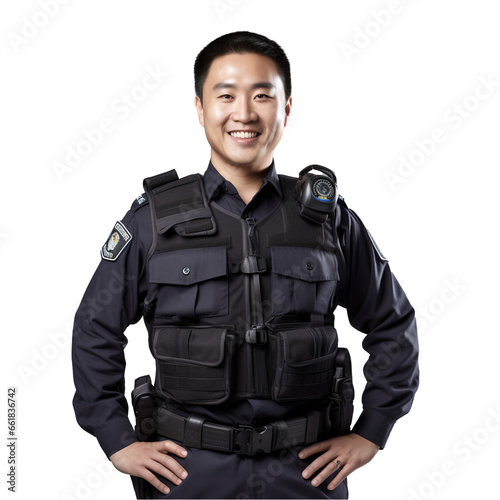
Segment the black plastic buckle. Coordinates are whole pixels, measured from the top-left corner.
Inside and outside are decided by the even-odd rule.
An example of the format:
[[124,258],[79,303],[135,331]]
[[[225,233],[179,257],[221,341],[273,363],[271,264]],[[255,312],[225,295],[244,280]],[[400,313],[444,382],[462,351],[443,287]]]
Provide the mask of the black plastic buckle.
[[261,325],[253,325],[250,329],[246,331],[245,336],[245,342],[252,344],[265,344],[267,341],[267,331],[265,326]]
[[262,273],[267,270],[266,260],[257,256],[253,255],[246,255],[241,264],[241,272],[247,274]]
[[234,452],[238,454],[247,455],[254,455],[257,453],[270,453],[272,449],[273,428],[270,426],[264,426],[260,428],[256,428],[249,426],[245,426],[241,425],[234,429]]

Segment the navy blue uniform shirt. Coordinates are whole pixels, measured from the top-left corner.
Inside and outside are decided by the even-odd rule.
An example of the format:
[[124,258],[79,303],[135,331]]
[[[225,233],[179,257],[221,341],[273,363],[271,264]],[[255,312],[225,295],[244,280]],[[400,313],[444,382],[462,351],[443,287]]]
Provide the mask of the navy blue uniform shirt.
[[[75,317],[72,350],[74,379],[76,391],[73,403],[77,419],[82,428],[94,435],[108,457],[117,451],[137,440],[128,416],[128,405],[124,393],[125,348],[127,339],[124,333],[127,327],[142,319],[141,304],[147,294],[146,259],[152,240],[152,225],[148,203],[143,194],[134,203],[120,223],[131,236],[115,261],[102,259],[87,289]],[[412,307],[386,261],[380,254],[363,224],[354,212],[342,205],[347,226],[344,238],[344,248],[347,275],[338,292],[338,303],[347,310],[350,323],[366,335],[362,347],[370,354],[364,369],[367,382],[362,398],[363,410],[353,428],[355,432],[383,448],[397,419],[409,412],[418,384],[418,350],[415,315]],[[273,162],[264,178],[261,188],[246,206],[233,185],[224,179],[210,163],[203,179],[208,198],[225,209],[242,217],[262,218],[282,202],[281,186]],[[217,406],[193,407],[185,409],[222,423],[259,423],[283,418],[301,408],[302,402],[278,403],[268,400],[252,399],[225,403]]]

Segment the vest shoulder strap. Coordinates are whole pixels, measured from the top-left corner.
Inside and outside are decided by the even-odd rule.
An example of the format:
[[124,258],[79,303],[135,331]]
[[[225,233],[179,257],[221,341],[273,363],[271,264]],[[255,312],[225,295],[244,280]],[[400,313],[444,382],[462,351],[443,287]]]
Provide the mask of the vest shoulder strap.
[[350,243],[349,242],[349,228],[348,207],[343,197],[339,195],[335,215],[335,233],[337,240],[338,250],[339,248],[338,257],[339,271],[340,281],[339,294],[340,296],[347,285],[348,276],[348,272],[346,258],[345,256],[349,254]]
[[[348,244],[347,238],[349,226],[348,213],[348,209],[343,197],[339,195],[336,208],[331,220],[333,243],[337,257],[340,280],[342,284],[346,284],[347,274],[347,269],[345,257]],[[284,202],[287,208],[299,214],[298,202],[295,198],[295,189],[297,182],[297,178],[292,177],[285,175],[279,175],[282,185]],[[299,244],[304,238],[311,226],[316,227],[329,223],[330,217],[325,223],[312,223],[306,219],[303,224],[293,224],[285,236],[288,243],[292,243]],[[283,235],[277,235],[278,238]],[[270,243],[276,243],[275,240]]]
[[284,226],[278,231],[268,236],[268,246],[318,246],[327,250],[332,250],[324,242],[322,224],[313,222],[305,218],[299,214],[299,207],[295,195],[295,187],[297,183],[297,178],[279,174],[279,178],[282,189],[282,213],[281,217],[285,218]]
[[216,232],[216,224],[206,196],[202,176],[198,173],[179,178],[175,170],[170,171],[144,179],[144,187],[150,203],[155,227],[158,234],[163,234],[173,229],[178,234],[182,236],[196,236],[211,235]]

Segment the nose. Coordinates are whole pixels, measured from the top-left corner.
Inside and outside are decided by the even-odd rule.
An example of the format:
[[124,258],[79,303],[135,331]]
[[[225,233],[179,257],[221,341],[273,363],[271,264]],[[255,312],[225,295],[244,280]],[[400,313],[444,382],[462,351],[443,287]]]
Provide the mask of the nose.
[[252,103],[249,99],[241,98],[235,102],[235,107],[233,111],[232,118],[234,121],[243,122],[251,122],[257,120],[257,114],[252,105]]

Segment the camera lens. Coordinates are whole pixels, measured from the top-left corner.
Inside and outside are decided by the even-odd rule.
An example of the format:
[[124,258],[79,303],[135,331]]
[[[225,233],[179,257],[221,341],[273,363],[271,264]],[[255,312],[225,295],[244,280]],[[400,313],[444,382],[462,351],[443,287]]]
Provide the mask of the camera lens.
[[335,189],[333,183],[329,179],[325,178],[320,178],[314,181],[312,190],[313,192],[313,196],[317,199],[321,201],[333,201],[335,194]]

